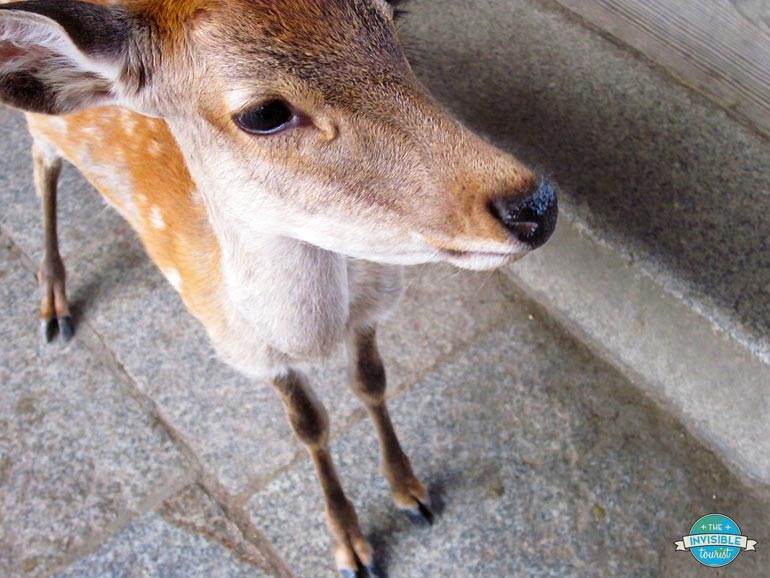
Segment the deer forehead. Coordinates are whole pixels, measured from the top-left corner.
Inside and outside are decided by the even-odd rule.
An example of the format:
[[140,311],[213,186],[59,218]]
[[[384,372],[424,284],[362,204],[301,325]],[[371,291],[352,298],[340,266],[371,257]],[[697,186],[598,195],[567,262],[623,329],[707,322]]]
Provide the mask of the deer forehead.
[[388,41],[389,11],[386,0],[88,0],[94,4],[123,6],[131,13],[151,22],[168,36],[184,36],[191,26],[207,26],[219,28],[232,34],[231,38],[249,42],[261,39],[282,45],[286,48],[293,46],[310,47],[337,46],[366,37],[370,40]]
[[408,66],[397,40],[393,26],[383,0],[214,0],[148,1],[124,0],[132,11],[151,23],[160,33],[161,44],[152,48],[163,51],[176,62],[178,56],[188,72],[190,66],[205,66],[207,74],[218,76],[229,84],[233,81],[252,79],[269,82],[289,77],[303,81],[332,95],[340,85],[357,86],[374,82],[385,84],[399,80],[408,73]]

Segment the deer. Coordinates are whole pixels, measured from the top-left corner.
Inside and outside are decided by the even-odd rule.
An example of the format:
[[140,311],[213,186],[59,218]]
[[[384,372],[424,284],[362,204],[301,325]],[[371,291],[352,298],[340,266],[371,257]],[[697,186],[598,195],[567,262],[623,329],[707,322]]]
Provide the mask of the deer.
[[555,229],[558,214],[556,186],[546,177],[466,128],[431,97],[409,65],[395,22],[400,8],[384,0],[25,0],[0,5],[0,102],[25,112],[31,137],[35,188],[42,202],[45,251],[39,270],[41,338],[71,340],[75,329],[65,290],[65,271],[57,239],[57,182],[63,161],[71,163],[132,226],[155,264],[204,327],[220,359],[253,380],[269,380],[283,404],[290,427],[309,453],[320,481],[336,567],[343,578],[381,575],[373,549],[361,531],[353,503],[347,498],[330,454],[328,416],[297,364],[324,358],[343,344],[347,353],[349,386],[368,411],[380,442],[382,471],[397,507],[418,522],[433,518],[429,494],[399,442],[386,405],[386,372],[377,347],[377,327],[397,306],[403,290],[402,267],[443,261],[468,270],[494,270],[543,246]]

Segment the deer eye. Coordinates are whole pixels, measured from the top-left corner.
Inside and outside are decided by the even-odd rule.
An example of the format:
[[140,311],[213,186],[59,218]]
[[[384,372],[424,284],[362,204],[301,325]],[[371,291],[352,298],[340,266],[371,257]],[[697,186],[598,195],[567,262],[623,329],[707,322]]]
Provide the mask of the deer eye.
[[279,100],[272,100],[259,105],[255,107],[238,113],[234,115],[234,121],[241,129],[250,134],[265,135],[274,134],[292,126],[296,117],[294,113],[286,102]]

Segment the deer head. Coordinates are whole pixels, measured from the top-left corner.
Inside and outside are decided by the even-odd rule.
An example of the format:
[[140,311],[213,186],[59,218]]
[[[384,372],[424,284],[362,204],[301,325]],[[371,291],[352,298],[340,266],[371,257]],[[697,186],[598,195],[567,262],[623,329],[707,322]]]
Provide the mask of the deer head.
[[557,208],[554,187],[519,161],[466,130],[429,96],[413,74],[398,40],[393,7],[383,0],[134,0],[94,4],[69,0],[32,0],[3,5],[0,11],[0,101],[25,110],[60,115],[91,106],[118,105],[165,120],[176,138],[204,200],[215,232],[248,247],[268,235],[290,237],[348,256],[386,263],[410,264],[444,260],[466,268],[496,267],[545,243],[555,227]]

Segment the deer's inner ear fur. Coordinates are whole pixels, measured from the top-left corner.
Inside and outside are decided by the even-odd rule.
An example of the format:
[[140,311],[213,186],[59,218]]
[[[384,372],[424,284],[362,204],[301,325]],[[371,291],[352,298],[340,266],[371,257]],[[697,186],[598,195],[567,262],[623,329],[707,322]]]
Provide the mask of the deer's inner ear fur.
[[111,104],[116,101],[117,85],[124,65],[125,47],[130,31],[130,19],[120,9],[67,0],[30,0],[0,5],[0,102],[28,111],[52,114],[63,114],[91,106]]

